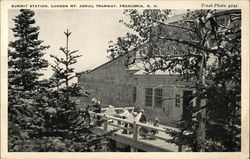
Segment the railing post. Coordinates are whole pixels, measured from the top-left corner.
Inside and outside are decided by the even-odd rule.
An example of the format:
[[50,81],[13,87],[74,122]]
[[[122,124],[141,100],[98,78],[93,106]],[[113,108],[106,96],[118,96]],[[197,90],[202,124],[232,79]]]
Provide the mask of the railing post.
[[106,132],[108,129],[108,119],[105,113],[104,115],[104,123],[103,128]]
[[182,152],[182,145],[180,143],[178,146],[178,152]]
[[130,148],[130,152],[138,152],[138,149],[131,147]]
[[136,121],[133,121],[133,140],[137,140],[138,136],[138,124],[137,126]]

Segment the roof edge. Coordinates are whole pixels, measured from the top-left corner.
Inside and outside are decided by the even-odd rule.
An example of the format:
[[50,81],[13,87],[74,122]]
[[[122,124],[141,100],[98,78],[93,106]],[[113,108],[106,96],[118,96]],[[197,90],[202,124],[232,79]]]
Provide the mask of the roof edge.
[[113,63],[111,62],[117,61],[117,60],[129,55],[130,53],[136,51],[141,48],[145,46],[147,43],[147,42],[144,43],[143,44],[128,51],[128,52],[118,56],[117,57],[113,59],[108,61],[109,62],[104,63],[97,67],[91,70],[88,70],[81,72],[76,73],[79,75],[83,74],[87,74],[95,72],[96,70],[100,70],[99,69],[104,67],[107,66],[107,65]]

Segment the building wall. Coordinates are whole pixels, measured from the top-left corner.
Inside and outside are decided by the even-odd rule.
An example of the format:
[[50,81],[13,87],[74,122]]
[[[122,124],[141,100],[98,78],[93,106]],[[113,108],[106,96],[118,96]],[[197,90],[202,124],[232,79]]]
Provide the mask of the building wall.
[[128,71],[124,64],[126,61],[126,57],[123,58],[115,60],[101,68],[86,74],[82,74],[78,80],[78,84],[82,87],[82,89],[88,90],[91,94],[91,96],[96,98],[100,101],[102,105],[126,106],[130,106],[133,104],[132,101],[132,89],[135,83],[134,79],[133,81],[133,76],[130,75],[130,71]]
[[[180,107],[176,107],[176,102],[175,98],[176,94],[180,95],[180,97],[183,97],[183,91],[186,90],[191,90],[184,86],[191,84],[186,82],[177,80],[177,76],[165,75],[136,75],[135,78],[137,82],[137,97],[136,104],[144,109],[145,113],[150,120],[152,120],[156,117],[163,123],[168,124],[174,121],[180,120],[182,118],[183,108],[183,98],[180,98]],[[162,99],[166,99],[167,100],[163,100],[162,106],[161,108],[157,107],[155,107],[153,103],[152,106],[153,107],[145,106],[145,89],[147,88],[153,88],[153,92],[156,89],[162,89]]]
[[[126,106],[139,106],[145,110],[146,117],[150,120],[152,120],[156,117],[160,119],[161,123],[168,124],[176,120],[180,120],[182,116],[182,112],[183,108],[182,103],[182,98],[180,98],[180,107],[175,107],[175,95],[178,94],[182,96],[183,90],[189,90],[184,86],[189,84],[185,82],[177,80],[177,76],[165,75],[133,75],[134,71],[128,71],[124,64],[126,62],[126,58],[122,58],[113,61],[103,67],[88,73],[81,75],[78,80],[78,84],[83,88],[81,89],[88,90],[91,94],[91,96],[96,98],[100,101],[103,106],[108,105],[119,106],[117,107]],[[162,89],[162,99],[168,98],[168,100],[164,100],[161,108],[145,106],[145,88],[158,88]],[[133,103],[133,87],[136,87],[136,99],[135,103]]]

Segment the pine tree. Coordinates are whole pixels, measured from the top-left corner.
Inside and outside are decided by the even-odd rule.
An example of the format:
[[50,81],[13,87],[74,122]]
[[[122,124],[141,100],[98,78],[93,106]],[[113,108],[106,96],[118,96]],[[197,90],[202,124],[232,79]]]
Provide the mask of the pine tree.
[[35,137],[39,131],[43,128],[43,122],[44,120],[39,111],[38,107],[36,107],[36,95],[40,88],[40,82],[39,78],[43,75],[40,71],[48,66],[47,60],[43,59],[44,51],[50,46],[43,46],[42,43],[44,42],[38,39],[39,31],[39,27],[33,26],[35,24],[35,20],[32,18],[35,14],[32,10],[26,9],[21,9],[20,14],[13,19],[15,27],[11,28],[14,33],[15,40],[9,43],[8,58],[8,67],[9,65],[8,74],[8,109],[9,131],[9,151],[17,151],[21,150],[23,146],[25,141],[31,137]]
[[89,106],[81,107],[74,102],[70,97],[82,96],[84,95],[81,89],[78,85],[69,83],[70,80],[76,77],[73,66],[77,61],[80,56],[75,54],[79,51],[78,50],[72,51],[69,50],[69,46],[68,44],[71,33],[67,31],[68,32],[64,32],[66,39],[66,47],[61,47],[60,50],[63,55],[59,57],[54,55],[50,55],[54,60],[55,65],[51,65],[54,72],[53,78],[50,79],[54,82],[53,86],[57,89],[52,90],[52,95],[49,100],[49,107],[46,108],[45,116],[47,116],[45,128],[50,136],[59,137],[61,142],[66,143],[67,151],[103,151],[103,145],[106,145],[105,140],[105,136],[112,134],[112,132],[101,134],[96,134],[92,132],[93,128],[97,126],[97,122],[94,121],[90,115],[88,110]]
[[9,75],[10,82],[9,80],[11,86],[21,87],[25,90],[29,91],[35,89],[36,85],[38,85],[38,78],[44,74],[39,72],[40,70],[48,67],[48,63],[47,60],[43,59],[44,52],[42,52],[50,46],[46,46],[40,45],[44,42],[38,39],[39,31],[39,27],[32,26],[36,20],[32,19],[35,14],[32,10],[24,9],[19,10],[21,13],[12,20],[15,22],[15,27],[10,29],[14,32],[14,37],[18,39],[14,40],[16,41],[10,42],[9,46],[15,50],[12,51],[11,49],[8,55],[9,59],[9,71],[10,77]]
[[[74,115],[80,115],[80,111],[79,114],[75,114],[77,111],[76,104],[71,100],[70,99],[71,96],[80,96],[81,94],[79,87],[75,84],[70,85],[69,82],[72,78],[76,77],[72,65],[76,63],[78,57],[79,59],[80,55],[75,55],[78,51],[79,50],[74,51],[70,51],[68,46],[68,42],[70,34],[67,29],[67,32],[65,33],[66,37],[66,47],[61,47],[60,50],[63,55],[63,57],[62,58],[54,55],[50,55],[54,60],[55,65],[51,65],[52,69],[54,72],[53,78],[50,80],[54,81],[54,85],[57,89],[53,91],[53,95],[57,98],[49,100],[52,102],[48,108],[47,112],[51,114],[50,111],[55,113],[54,117],[52,115],[53,120],[48,121],[47,124],[52,124],[47,126],[52,128],[55,124],[56,130],[59,136],[61,136],[65,138],[68,138],[70,133],[68,131],[70,127],[72,127],[72,119]],[[57,103],[52,103],[55,102]]]

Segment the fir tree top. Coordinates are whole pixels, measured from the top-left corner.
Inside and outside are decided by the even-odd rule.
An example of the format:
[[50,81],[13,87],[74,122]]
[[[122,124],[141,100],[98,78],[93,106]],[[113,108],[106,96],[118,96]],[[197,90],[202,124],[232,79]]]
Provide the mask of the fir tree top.
[[14,33],[15,41],[11,41],[9,44],[10,48],[8,56],[9,56],[9,79],[11,85],[16,86],[22,87],[26,90],[32,90],[37,83],[38,77],[42,75],[39,71],[44,68],[48,66],[48,61],[42,58],[45,49],[49,48],[49,46],[45,46],[41,45],[43,41],[38,39],[39,31],[39,26],[33,26],[35,23],[35,19],[32,17],[36,14],[32,10],[26,9],[21,9],[20,14],[13,19],[15,27],[11,28]]

